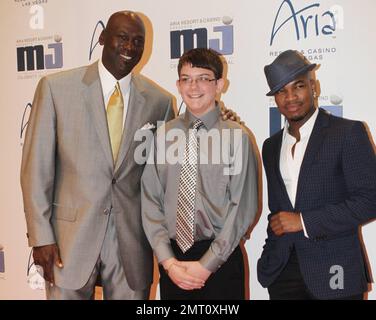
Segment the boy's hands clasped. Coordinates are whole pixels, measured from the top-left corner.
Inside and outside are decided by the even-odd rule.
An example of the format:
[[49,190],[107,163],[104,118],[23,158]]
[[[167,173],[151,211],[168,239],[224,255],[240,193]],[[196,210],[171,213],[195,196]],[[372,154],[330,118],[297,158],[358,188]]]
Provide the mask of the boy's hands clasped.
[[180,261],[174,258],[170,258],[162,262],[163,267],[170,278],[178,287],[184,290],[189,290],[200,289],[205,286],[205,282],[212,273],[205,268],[197,261]]

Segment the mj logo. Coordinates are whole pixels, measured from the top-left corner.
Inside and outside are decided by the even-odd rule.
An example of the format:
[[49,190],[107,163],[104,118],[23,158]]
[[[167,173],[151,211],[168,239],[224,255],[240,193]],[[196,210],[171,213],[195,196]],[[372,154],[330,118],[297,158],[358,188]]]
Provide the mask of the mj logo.
[[210,48],[223,55],[230,55],[234,53],[233,29],[233,25],[231,25],[231,20],[227,16],[223,25],[215,26],[211,29],[215,35],[215,37],[209,39],[208,28],[199,28],[193,29],[175,30],[170,32],[171,55],[171,59],[178,59],[185,52],[194,48]]
[[[47,69],[54,69],[63,67],[63,46],[60,36],[55,36],[55,42],[48,44],[46,48],[42,45],[19,47],[17,49],[17,70],[20,72],[27,70],[28,71]],[[50,53],[45,53],[48,49]]]

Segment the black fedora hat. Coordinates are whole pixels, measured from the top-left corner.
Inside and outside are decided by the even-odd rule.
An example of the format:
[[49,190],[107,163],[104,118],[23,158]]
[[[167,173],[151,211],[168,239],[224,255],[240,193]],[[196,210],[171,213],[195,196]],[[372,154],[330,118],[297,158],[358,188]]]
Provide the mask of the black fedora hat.
[[305,56],[299,52],[295,50],[288,50],[281,53],[271,64],[264,67],[264,71],[270,90],[266,95],[271,96],[275,94],[279,90],[299,76],[304,74],[309,71],[313,70],[316,66],[316,64],[311,64]]

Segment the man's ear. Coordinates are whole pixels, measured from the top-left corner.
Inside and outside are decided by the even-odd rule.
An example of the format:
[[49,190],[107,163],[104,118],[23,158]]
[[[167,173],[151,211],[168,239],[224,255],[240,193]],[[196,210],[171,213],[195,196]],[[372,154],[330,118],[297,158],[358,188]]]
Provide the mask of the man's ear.
[[103,29],[99,37],[99,44],[102,45],[104,44],[105,38],[105,31],[107,30]]
[[311,84],[312,88],[316,88],[316,80],[312,79],[310,79]]
[[316,80],[312,79],[310,79],[310,83],[312,90],[312,92],[316,92],[317,94],[316,89]]

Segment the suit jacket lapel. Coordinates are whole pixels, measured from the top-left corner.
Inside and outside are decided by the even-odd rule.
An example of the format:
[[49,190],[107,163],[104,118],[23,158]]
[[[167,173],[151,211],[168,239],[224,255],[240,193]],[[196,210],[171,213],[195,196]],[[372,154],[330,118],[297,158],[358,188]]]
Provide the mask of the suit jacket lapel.
[[113,160],[108,130],[107,119],[103,100],[103,96],[101,84],[98,71],[98,63],[96,62],[88,67],[83,79],[83,83],[85,84],[85,88],[83,90],[83,94],[85,101],[86,106],[94,121],[98,134],[98,136],[106,157],[109,163],[113,168]]
[[324,129],[329,126],[329,115],[325,110],[319,109],[319,113],[315,123],[310,137],[307,146],[300,170],[297,188],[296,200],[295,207],[300,209],[300,201],[304,194],[304,187],[305,183],[309,183],[305,176],[315,158],[324,139],[326,135],[327,130]]
[[134,139],[135,132],[140,129],[143,124],[147,122],[148,118],[148,114],[145,107],[146,101],[144,90],[142,84],[136,76],[132,75],[131,85],[130,92],[129,103],[127,107],[127,113],[123,133],[122,140],[120,148],[118,157],[115,168],[115,172],[117,171],[127,156]]
[[274,161],[274,165],[273,165],[275,172],[275,174],[279,183],[284,196],[286,198],[286,202],[284,203],[288,203],[289,208],[284,209],[288,211],[290,210],[293,211],[293,206],[290,199],[284,182],[281,174],[280,167],[280,156],[282,144],[283,130],[282,130],[275,136],[274,141],[275,146],[271,149],[276,151],[275,152],[273,156]]

